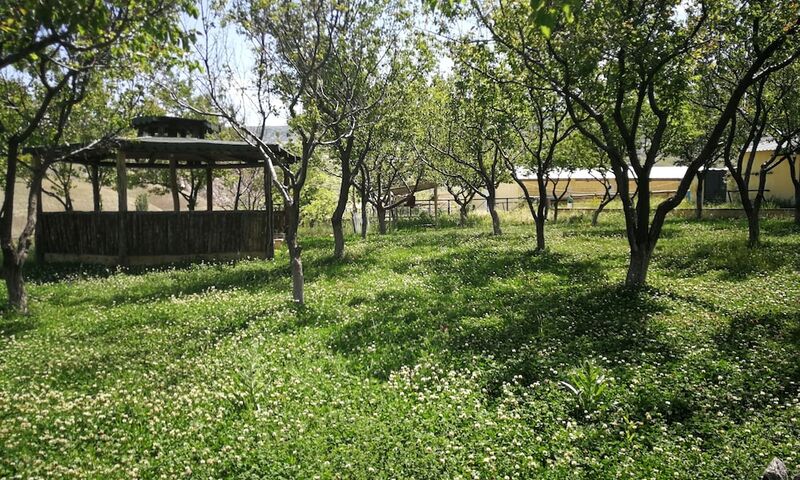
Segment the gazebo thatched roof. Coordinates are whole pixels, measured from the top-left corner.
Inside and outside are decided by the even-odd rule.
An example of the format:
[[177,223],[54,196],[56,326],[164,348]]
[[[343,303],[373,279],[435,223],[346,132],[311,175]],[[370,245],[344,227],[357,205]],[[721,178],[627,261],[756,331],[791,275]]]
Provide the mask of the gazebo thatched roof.
[[[132,138],[119,137],[99,142],[94,145],[72,144],[56,148],[36,147],[25,149],[26,153],[61,162],[108,167],[116,166],[116,153],[124,154],[127,168],[170,168],[169,161],[174,158],[178,169],[195,168],[205,168],[211,165],[215,168],[242,168],[263,166],[264,158],[258,148],[243,141],[230,141],[183,137],[149,136]],[[266,144],[277,163],[292,163],[296,158],[278,144]]]

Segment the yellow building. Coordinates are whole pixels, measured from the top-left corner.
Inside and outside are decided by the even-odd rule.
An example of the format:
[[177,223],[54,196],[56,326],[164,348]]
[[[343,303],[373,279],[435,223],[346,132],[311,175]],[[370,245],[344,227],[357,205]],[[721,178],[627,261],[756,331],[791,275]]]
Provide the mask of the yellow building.
[[[561,196],[566,189],[565,199],[569,197],[576,201],[584,199],[601,198],[605,192],[605,187],[601,181],[602,175],[596,170],[579,169],[574,171],[556,170],[551,173],[547,188],[549,197],[553,197],[554,186],[557,195]],[[678,166],[657,166],[652,169],[650,182],[652,195],[668,195],[674,193],[686,172],[687,168]],[[515,182],[504,182],[499,185],[496,195],[499,203],[504,205],[506,200],[520,199],[524,198],[522,188]],[[532,196],[538,196],[538,188],[535,174],[522,169],[517,172]],[[452,198],[442,186],[438,190],[438,197],[441,202]],[[616,191],[617,187],[613,173],[609,172],[605,175],[612,184],[612,192]],[[424,200],[432,198],[429,192],[420,193],[417,197]],[[632,194],[636,189],[635,180],[631,177],[629,189]],[[480,198],[476,196],[476,202],[484,203]],[[695,191],[693,186],[690,192]]]
[[[777,202],[789,204],[794,204],[794,187],[791,176],[791,172],[788,160],[783,160],[774,168],[767,172],[767,178],[765,186],[765,199]],[[755,198],[759,185],[762,165],[770,160],[777,145],[774,141],[763,141],[756,148],[756,153],[750,177],[748,181],[749,197]],[[727,179],[729,198],[734,201],[738,199],[738,187],[731,177]],[[798,173],[800,177],[800,165],[798,165]]]

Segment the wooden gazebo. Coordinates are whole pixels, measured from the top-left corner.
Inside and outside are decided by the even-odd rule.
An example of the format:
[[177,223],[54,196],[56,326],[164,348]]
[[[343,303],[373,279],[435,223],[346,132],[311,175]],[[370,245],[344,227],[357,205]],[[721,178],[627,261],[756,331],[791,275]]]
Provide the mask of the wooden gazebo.
[[[42,212],[40,198],[35,240],[35,249],[38,260],[45,262],[76,262],[110,264],[153,264],[206,259],[212,260],[256,256],[272,258],[274,254],[275,233],[283,228],[284,212],[273,208],[270,176],[262,153],[248,142],[211,140],[204,137],[215,129],[207,121],[170,117],[136,117],[132,123],[139,136],[132,138],[116,138],[88,148],[72,145],[57,150],[34,148],[26,151],[35,157],[35,164],[45,160],[86,165],[94,182],[99,168],[116,168],[119,211],[113,212]],[[265,168],[265,211],[213,211],[213,174],[215,169],[237,169],[242,168]],[[127,211],[127,169],[169,169],[171,188],[176,211]],[[205,169],[207,186],[207,206],[205,211],[179,211],[177,173],[179,169]],[[269,144],[268,148],[278,163],[295,161],[293,157],[277,144]],[[94,185],[94,195],[99,195],[99,187]]]

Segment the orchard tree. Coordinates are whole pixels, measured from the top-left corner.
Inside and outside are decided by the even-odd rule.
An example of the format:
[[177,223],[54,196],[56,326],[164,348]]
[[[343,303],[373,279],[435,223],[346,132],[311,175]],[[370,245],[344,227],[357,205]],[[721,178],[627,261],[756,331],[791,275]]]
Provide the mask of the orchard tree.
[[344,14],[327,27],[330,32],[330,61],[326,62],[318,72],[319,82],[307,84],[308,95],[314,99],[323,121],[330,125],[333,137],[333,149],[339,160],[339,175],[341,180],[337,204],[331,217],[334,239],[334,257],[343,258],[345,251],[343,220],[349,198],[350,188],[365,156],[371,148],[372,127],[389,110],[381,107],[392,100],[386,96],[392,81],[403,81],[397,68],[405,65],[397,59],[408,52],[401,36],[407,28],[408,15],[402,2],[391,0],[370,1],[366,0],[347,0],[339,4],[331,3]]
[[[526,72],[521,72],[522,77],[510,78],[502,83],[505,100],[500,108],[505,134],[510,137],[511,149],[502,148],[502,142],[498,142],[505,165],[514,181],[521,189],[536,228],[537,252],[546,249],[545,224],[549,202],[548,184],[555,189],[557,184],[551,177],[551,173],[558,157],[557,152],[559,147],[570,135],[574,127],[562,99],[546,85],[536,79],[525,78]],[[537,192],[531,192],[525,180],[528,174],[534,174],[536,182]]]
[[[209,103],[209,107],[188,104],[186,99],[175,99],[196,112],[221,119],[244,141],[257,148],[263,156],[265,191],[270,184],[278,189],[285,211],[285,240],[289,253],[293,300],[300,305],[305,303],[302,251],[298,238],[304,187],[309,176],[309,168],[318,148],[334,145],[339,138],[334,132],[352,133],[351,116],[345,115],[332,118],[321,113],[314,91],[315,86],[323,84],[322,72],[333,57],[337,29],[349,22],[348,11],[335,4],[320,0],[271,0],[265,1],[235,0],[229,4],[201,5],[203,40],[195,51],[201,68],[193,80]],[[259,133],[264,131],[269,121],[279,110],[287,115],[295,139],[285,147],[294,155],[289,162],[279,158]],[[230,48],[226,41],[232,28],[248,46],[251,58],[248,71],[242,72],[230,54]],[[255,129],[247,126],[248,115],[258,119]],[[272,210],[272,198],[267,196],[267,211]],[[268,245],[267,257],[272,259],[273,253]]]
[[443,176],[455,179],[463,185],[467,185],[478,196],[484,198],[491,217],[493,234],[498,235],[502,233],[499,216],[496,210],[496,189],[507,175],[501,153],[502,147],[497,141],[499,137],[500,119],[496,107],[498,100],[498,86],[466,64],[460,62],[456,66],[453,80],[437,83],[431,89],[431,116],[426,127],[426,144],[428,153],[421,155],[432,170]]
[[769,88],[774,91],[781,92],[779,103],[769,121],[767,128],[770,137],[776,141],[776,147],[770,160],[762,165],[758,190],[763,195],[767,173],[782,163],[786,163],[794,190],[794,223],[800,227],[800,166],[798,166],[798,155],[800,155],[800,64],[795,63],[773,76],[770,80]]

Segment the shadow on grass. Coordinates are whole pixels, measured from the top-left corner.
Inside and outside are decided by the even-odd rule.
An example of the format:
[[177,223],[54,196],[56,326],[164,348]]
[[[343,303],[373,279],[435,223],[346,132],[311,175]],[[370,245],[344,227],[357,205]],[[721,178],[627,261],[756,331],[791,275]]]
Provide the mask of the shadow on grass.
[[[194,264],[184,264],[146,269],[123,270],[124,274],[138,277],[155,274],[151,280],[135,281],[126,287],[118,287],[104,295],[82,296],[78,291],[64,290],[50,299],[66,306],[88,304],[108,306],[125,303],[157,302],[172,297],[199,294],[213,288],[218,291],[241,290],[253,293],[264,290],[285,291],[290,292],[290,271],[285,253],[272,261],[258,259],[229,262]],[[304,256],[304,269],[306,273],[306,282],[311,283],[320,277],[342,277],[355,274],[371,267],[380,260],[376,254],[377,247],[362,249],[357,255],[352,254],[343,260],[338,260],[329,255],[321,254],[319,245],[312,253]]]
[[[563,254],[521,255],[519,251],[495,252],[470,251],[471,255],[458,251],[435,258],[428,263],[430,289],[414,286],[377,292],[372,298],[358,298],[355,303],[370,303],[376,307],[355,321],[334,329],[331,345],[333,350],[351,359],[354,368],[367,370],[363,373],[383,379],[402,366],[411,364],[433,351],[454,367],[467,367],[474,355],[495,359],[500,365],[487,383],[490,390],[517,376],[530,383],[551,376],[550,369],[564,364],[575,365],[588,357],[609,356],[635,363],[644,350],[669,355],[669,348],[650,327],[648,319],[664,308],[656,293],[646,290],[635,291],[609,284],[601,264],[590,261],[576,261]],[[549,352],[545,358],[540,355],[542,351]]]
[[[752,367],[739,373],[736,388],[739,393],[738,397],[721,396],[719,401],[732,411],[741,413],[739,420],[746,421],[748,410],[759,410],[775,404],[794,401],[800,394],[800,364],[797,360],[800,349],[800,312],[796,309],[792,311],[774,312],[776,311],[739,313],[733,317],[728,327],[714,336],[714,341],[723,357],[736,362],[744,361]],[[770,395],[765,395],[765,391],[769,391]]]
[[720,272],[724,280],[741,281],[756,273],[768,273],[785,266],[800,270],[800,257],[797,253],[797,245],[767,241],[762,245],[754,249],[747,248],[744,240],[736,239],[725,239],[710,242],[685,244],[680,248],[662,249],[655,258],[660,267],[672,273],[684,276],[702,275],[714,271]]

